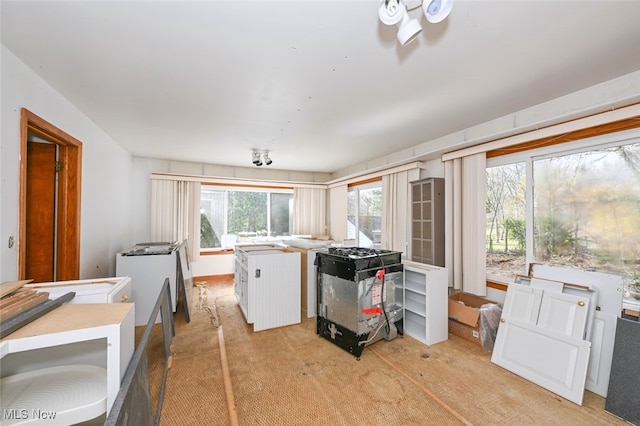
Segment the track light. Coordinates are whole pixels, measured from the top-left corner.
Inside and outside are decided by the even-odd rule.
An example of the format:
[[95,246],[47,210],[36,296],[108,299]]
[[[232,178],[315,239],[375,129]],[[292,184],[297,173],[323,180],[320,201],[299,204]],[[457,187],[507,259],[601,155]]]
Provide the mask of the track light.
[[422,7],[426,18],[430,23],[438,23],[444,20],[450,13],[452,9],[453,5],[453,0],[430,0],[430,3],[423,3]]
[[256,151],[254,151],[252,155],[252,160],[253,164],[257,166],[261,166],[262,164],[261,158],[260,157],[260,153]]
[[421,1],[409,0],[410,5],[405,4],[407,0],[382,0],[379,9],[379,18],[382,23],[388,25],[398,25],[397,39],[403,47],[415,39],[418,34],[422,31],[422,28],[416,19],[411,18],[408,13],[408,10],[413,10],[421,5],[426,18],[430,23],[437,23],[442,21],[450,14],[453,4],[453,0],[433,0]]
[[256,166],[263,166],[263,162],[266,165],[270,165],[272,164],[272,160],[269,156],[269,151],[263,150],[253,150],[252,155],[252,163]]
[[416,20],[409,17],[404,0],[383,0],[379,8],[379,17],[382,23],[389,25],[398,25],[398,30],[397,37],[399,42],[404,46],[413,40],[422,30],[422,28]]

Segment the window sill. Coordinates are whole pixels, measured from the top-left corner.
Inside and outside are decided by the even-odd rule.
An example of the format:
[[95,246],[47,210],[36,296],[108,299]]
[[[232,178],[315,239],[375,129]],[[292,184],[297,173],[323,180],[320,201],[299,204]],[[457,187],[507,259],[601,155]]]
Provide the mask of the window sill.
[[200,252],[200,256],[221,255],[229,254],[233,254],[234,252],[235,251],[231,248],[227,248],[223,249],[213,249],[201,250]]
[[640,311],[640,302],[639,300],[629,299],[624,299],[623,302],[623,309],[628,309],[636,312]]

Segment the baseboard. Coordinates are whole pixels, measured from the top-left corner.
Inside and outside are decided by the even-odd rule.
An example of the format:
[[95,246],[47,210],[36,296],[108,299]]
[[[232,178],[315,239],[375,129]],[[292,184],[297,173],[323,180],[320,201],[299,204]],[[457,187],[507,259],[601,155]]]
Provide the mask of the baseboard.
[[213,284],[227,283],[234,280],[234,274],[222,274],[218,275],[198,276],[193,278],[193,282],[196,283],[201,282],[205,282],[210,285]]

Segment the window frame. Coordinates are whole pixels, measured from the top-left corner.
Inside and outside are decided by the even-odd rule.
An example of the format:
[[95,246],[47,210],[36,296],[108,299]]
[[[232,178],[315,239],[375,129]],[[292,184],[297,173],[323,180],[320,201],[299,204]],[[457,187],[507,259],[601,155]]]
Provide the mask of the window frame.
[[[640,127],[613,132],[548,146],[523,150],[510,154],[487,157],[487,168],[502,166],[519,162],[525,162],[525,196],[526,238],[525,259],[527,272],[535,261],[534,244],[534,237],[533,174],[533,165],[535,161],[598,150],[612,148],[636,143],[640,143]],[[493,274],[487,274],[487,281],[509,285],[509,277]],[[640,307],[640,301],[624,299],[624,304]],[[526,270],[521,272],[525,274]]]
[[[355,215],[355,245],[358,247],[362,247],[359,237],[360,221],[360,213],[359,209],[360,205],[360,191],[374,189],[380,189],[382,194],[383,189],[382,178],[381,177],[359,182],[349,184],[347,188],[347,231],[348,229],[348,223],[349,211],[348,207],[349,203],[349,194],[353,192],[356,194],[355,201],[355,206],[356,210]],[[382,223],[380,231],[381,233],[380,238],[382,242]],[[351,236],[347,235],[348,239]],[[382,211],[381,216],[382,218]]]
[[[274,193],[289,194],[293,197],[294,193],[294,187],[270,186],[243,184],[232,184],[205,182],[201,182],[201,197],[203,191],[206,189],[211,189],[215,191],[261,192],[267,194],[267,224],[270,229],[270,225],[271,199],[270,194]],[[233,252],[233,247],[200,247],[200,255],[212,255]],[[225,218],[225,227],[228,227],[226,216]],[[228,214],[227,210],[229,205],[226,205],[225,214]]]

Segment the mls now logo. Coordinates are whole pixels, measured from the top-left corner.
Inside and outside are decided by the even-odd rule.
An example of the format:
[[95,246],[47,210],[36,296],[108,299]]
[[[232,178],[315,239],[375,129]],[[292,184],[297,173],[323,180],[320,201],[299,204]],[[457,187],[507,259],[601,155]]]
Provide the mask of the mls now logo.
[[55,419],[57,413],[54,411],[44,411],[35,409],[30,411],[26,409],[3,409],[3,419],[8,420],[23,420],[30,419],[47,420],[51,420]]
[[3,418],[6,420],[22,420],[27,419],[29,418],[29,414],[28,410],[24,409],[3,409]]

